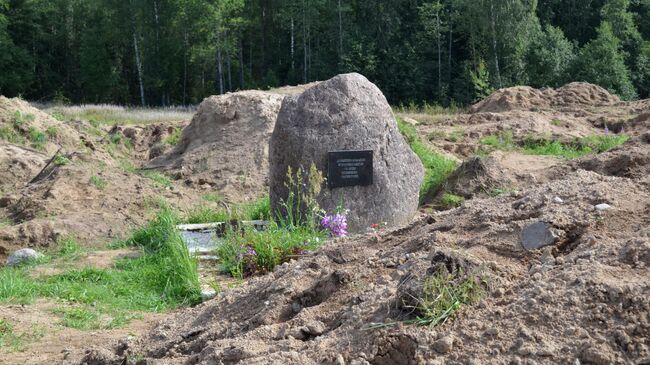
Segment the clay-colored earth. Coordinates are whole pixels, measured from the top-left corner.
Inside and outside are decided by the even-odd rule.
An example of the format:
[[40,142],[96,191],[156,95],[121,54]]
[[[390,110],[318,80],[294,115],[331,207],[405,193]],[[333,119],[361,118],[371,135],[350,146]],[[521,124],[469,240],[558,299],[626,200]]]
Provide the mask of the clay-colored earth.
[[[650,110],[650,101],[623,102],[592,85],[574,83],[557,90],[505,89],[473,107],[469,114],[437,115],[406,114],[429,146],[465,162],[444,187],[467,198],[459,208],[441,211],[424,207],[411,224],[402,228],[328,242],[319,251],[281,266],[274,272],[222,292],[212,301],[164,315],[148,316],[122,330],[86,332],[59,327],[47,301],[26,306],[0,305],[0,317],[20,318],[20,329],[42,326],[46,334],[29,344],[24,352],[0,355],[0,363],[178,364],[650,364]],[[41,177],[30,183],[48,161],[53,151],[0,143],[0,166],[13,166],[8,173],[1,169],[3,194],[0,201],[0,239],[0,257],[21,246],[52,246],[58,236],[75,234],[85,246],[98,247],[148,220],[159,196],[184,212],[201,203],[203,194],[217,191],[217,184],[184,184],[191,174],[164,187],[124,166],[125,158],[141,167],[160,154],[160,143],[169,133],[169,126],[131,126],[135,131],[105,127],[95,134],[85,122],[69,123],[80,142],[64,150],[73,163],[45,170]],[[441,267],[475,273],[485,279],[483,299],[473,305],[463,305],[454,318],[434,328],[403,324],[417,314],[409,307],[426,277]],[[608,152],[572,160],[556,157],[527,155],[518,150],[489,152],[483,159],[471,159],[478,152],[485,152],[481,139],[509,130],[516,144],[533,135],[567,141],[604,132],[605,125],[611,133],[625,132],[631,140]],[[521,229],[534,222],[546,222],[556,234],[555,245],[527,252],[521,246]],[[116,133],[132,141],[132,148],[110,141]],[[90,183],[91,176],[101,176],[107,184],[102,190]],[[99,266],[106,260],[85,258]],[[596,210],[598,204],[609,204],[608,210]],[[188,125],[185,120],[170,126]]]

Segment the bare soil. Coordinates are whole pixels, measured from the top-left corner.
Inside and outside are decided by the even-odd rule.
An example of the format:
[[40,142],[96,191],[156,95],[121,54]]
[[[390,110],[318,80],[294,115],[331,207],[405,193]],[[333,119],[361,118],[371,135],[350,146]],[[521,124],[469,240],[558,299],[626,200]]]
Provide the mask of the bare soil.
[[[422,118],[418,115],[407,115],[430,146],[465,162],[445,186],[468,199],[458,208],[443,211],[424,209],[408,227],[330,241],[317,252],[281,266],[274,273],[231,285],[220,279],[222,291],[214,300],[164,316],[149,316],[123,330],[85,332],[61,328],[51,313],[52,303],[41,302],[28,306],[0,306],[0,317],[18,318],[20,328],[45,327],[45,336],[31,343],[25,352],[0,356],[0,363],[161,364],[628,364],[650,363],[650,100],[623,102],[594,85],[574,83],[557,90],[503,89],[465,114]],[[149,159],[174,150],[159,151],[160,144],[174,128],[187,125],[188,121],[154,126],[132,126],[136,132],[101,126],[99,134],[84,122],[69,123],[78,141],[64,150],[73,163],[48,170],[30,184],[60,145],[45,152],[0,142],[0,166],[16,166],[1,172],[3,195],[0,199],[0,259],[10,251],[23,246],[51,247],[61,235],[76,235],[85,246],[100,247],[146,221],[161,196],[183,212],[203,202],[202,195],[219,191],[218,184],[185,183],[192,173],[166,187],[124,166],[124,158],[138,166],[149,165]],[[402,324],[416,315],[411,306],[425,278],[442,265],[450,270],[462,268],[486,279],[484,299],[473,305],[464,305],[452,320],[434,328]],[[606,125],[612,134],[624,131],[632,139],[611,151],[574,160],[543,156],[528,156],[515,151],[493,152],[479,160],[470,158],[483,149],[481,138],[509,130],[517,144],[531,135],[563,140],[603,133]],[[553,246],[526,252],[521,245],[521,229],[534,222],[547,222],[558,236]],[[130,140],[133,147],[112,143],[110,135],[117,133]],[[89,180],[98,175],[107,183],[101,190]],[[600,211],[594,207],[605,202],[611,209]]]

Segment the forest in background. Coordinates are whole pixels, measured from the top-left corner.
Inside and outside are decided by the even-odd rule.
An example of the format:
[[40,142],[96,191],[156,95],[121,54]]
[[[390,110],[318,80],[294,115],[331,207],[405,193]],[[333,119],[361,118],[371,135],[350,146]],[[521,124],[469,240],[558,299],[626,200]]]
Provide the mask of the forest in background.
[[573,80],[596,83],[627,100],[650,95],[650,0],[244,0],[0,0],[0,94],[41,101],[143,105],[194,105],[207,96],[240,89],[265,88],[327,79],[340,72],[361,72],[380,87],[392,104],[429,102],[441,105],[466,105],[503,86],[522,85],[556,87]]

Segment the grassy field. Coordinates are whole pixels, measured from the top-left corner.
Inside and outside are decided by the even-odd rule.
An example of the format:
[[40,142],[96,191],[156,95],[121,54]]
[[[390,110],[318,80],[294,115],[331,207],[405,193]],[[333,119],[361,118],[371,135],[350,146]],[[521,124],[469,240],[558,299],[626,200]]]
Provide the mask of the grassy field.
[[105,104],[82,104],[84,105],[62,106],[36,105],[41,109],[55,118],[62,121],[67,120],[87,120],[92,123],[103,124],[141,124],[187,120],[191,119],[196,110],[196,107],[163,107],[149,108],[127,107]]

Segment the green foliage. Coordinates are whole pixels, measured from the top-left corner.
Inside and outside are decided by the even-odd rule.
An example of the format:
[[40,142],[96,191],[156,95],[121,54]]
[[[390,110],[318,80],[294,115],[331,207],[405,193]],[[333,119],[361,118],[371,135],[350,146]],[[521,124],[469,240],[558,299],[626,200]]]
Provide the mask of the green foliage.
[[216,203],[222,202],[224,200],[224,196],[222,194],[218,193],[214,192],[216,193],[207,193],[202,196],[202,198],[204,201]]
[[455,316],[462,305],[470,305],[479,301],[485,294],[482,279],[472,274],[465,276],[462,272],[458,274],[449,273],[445,270],[440,270],[425,280],[422,292],[422,297],[418,299],[418,303],[416,309],[418,313],[417,318],[406,322],[419,325],[430,326],[435,326],[443,324]]
[[549,140],[545,139],[537,140],[530,139],[525,142],[524,151],[529,154],[538,155],[547,155],[564,157],[569,159],[578,158],[589,154],[605,152],[627,141],[629,137],[625,135],[595,135],[576,140],[574,143],[565,143],[555,140]]
[[182,134],[182,128],[179,127],[174,129],[173,133],[172,133],[165,139],[165,143],[174,146],[178,143]]
[[598,37],[583,47],[574,65],[573,77],[577,80],[591,82],[599,85],[618,95],[625,100],[634,99],[637,95],[635,88],[630,79],[630,72],[625,63],[623,55],[619,49],[620,42],[615,36],[610,23],[603,22],[598,29]]
[[463,204],[465,200],[465,198],[461,196],[449,192],[445,192],[442,196],[440,200],[440,203],[443,207],[448,208],[454,208],[459,206]]
[[220,259],[220,264],[224,272],[230,273],[234,277],[240,278],[258,274],[262,274],[273,271],[276,266],[317,248],[325,241],[325,233],[308,225],[303,225],[290,228],[284,227],[272,222],[265,231],[259,231],[247,226],[243,231],[230,229],[225,232],[224,243],[218,246],[216,254]]
[[154,171],[143,171],[141,175],[150,179],[157,185],[161,187],[170,187],[172,184],[171,180],[166,176],[161,173]]
[[58,166],[64,166],[69,164],[72,162],[69,158],[64,155],[61,154],[57,154],[54,158],[53,163]]
[[222,208],[220,209],[215,209],[205,206],[199,206],[189,212],[183,222],[189,224],[198,224],[220,222],[229,222],[235,220],[241,221],[260,220],[267,220],[271,218],[270,205],[270,198],[267,196],[249,203],[245,203],[233,206],[229,209]]
[[107,184],[106,180],[101,177],[97,175],[92,175],[89,180],[89,182],[99,190],[103,190],[107,185]]
[[[53,298],[74,306],[60,310],[63,325],[82,329],[113,328],[123,326],[144,311],[158,312],[174,308],[180,305],[190,305],[200,301],[200,292],[196,260],[190,256],[187,249],[175,227],[177,219],[169,208],[163,208],[154,220],[134,233],[124,244],[140,248],[144,253],[136,259],[122,259],[116,262],[112,269],[99,269],[90,267],[69,269],[60,274],[35,278],[29,276],[29,267],[0,269],[0,303],[28,303],[39,297]],[[71,239],[65,239],[60,242],[61,247],[52,260],[70,261],[83,254],[83,250]]]
[[417,132],[416,128],[409,124],[404,122],[399,118],[397,118],[398,128],[414,152],[421,160],[425,169],[425,174],[420,191],[420,200],[421,202],[436,192],[454,170],[457,167],[455,162],[441,155],[434,152],[421,141]]
[[512,131],[505,131],[495,135],[490,135],[485,137],[480,140],[480,143],[497,149],[504,150],[512,150],[517,147],[514,142],[513,137]]
[[527,55],[527,66],[528,74],[531,75],[530,82],[531,86],[538,87],[558,87],[571,80],[569,73],[570,67],[576,57],[575,53],[574,46],[565,36],[561,29],[550,25],[545,25],[543,32],[533,39]]
[[51,138],[55,138],[58,134],[58,128],[57,128],[54,126],[49,126],[46,130],[46,132],[47,136]]
[[494,88],[490,84],[490,75],[484,61],[481,59],[478,64],[475,70],[470,71],[470,78],[472,82],[475,96],[474,101],[482,100],[490,95],[494,92]]
[[[294,172],[290,166],[288,167],[287,178],[285,185],[288,191],[286,200],[282,200],[282,208],[277,212],[273,212],[278,223],[290,230],[299,227],[306,226],[315,231],[318,220],[318,216],[321,210],[318,204],[317,199],[320,193],[325,180],[322,174],[316,167],[313,162],[308,171],[304,171],[301,166]],[[257,208],[262,214],[267,205],[266,201]],[[270,201],[268,204],[270,210]]]
[[[554,86],[573,79],[574,73],[566,71],[574,53],[583,70],[598,52],[573,52],[598,39],[597,28],[602,20],[612,24],[613,35],[621,41],[619,50],[632,77],[633,86],[642,97],[649,94],[640,48],[650,39],[650,12],[647,0],[545,1],[514,0],[504,1],[444,0],[411,1],[397,0],[383,3],[312,0],[308,2],[231,0],[214,2],[204,0],[170,1],[158,7],[144,1],[111,2],[106,0],[10,1],[1,0],[0,6],[0,69],[4,71],[0,83],[0,94],[11,96],[22,94],[33,101],[51,97],[59,106],[72,102],[152,105],[197,104],[206,96],[241,89],[274,87],[325,79],[342,72],[360,72],[381,87],[391,104],[431,101],[448,106],[454,100],[464,105],[489,94],[490,89],[522,84]],[[611,81],[590,71],[581,75],[600,82],[609,89]],[[604,62],[597,62],[596,68],[603,71]],[[618,87],[617,92],[629,92]]]
[[43,331],[34,328],[27,332],[17,333],[12,325],[8,320],[0,318],[0,353],[20,352],[24,351],[27,344],[35,341],[44,336]]
[[38,130],[33,127],[31,127],[28,132],[28,137],[34,147],[38,149],[43,149],[45,144],[47,141],[47,135],[44,133]]

